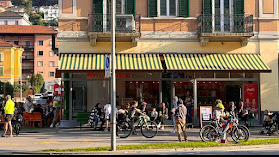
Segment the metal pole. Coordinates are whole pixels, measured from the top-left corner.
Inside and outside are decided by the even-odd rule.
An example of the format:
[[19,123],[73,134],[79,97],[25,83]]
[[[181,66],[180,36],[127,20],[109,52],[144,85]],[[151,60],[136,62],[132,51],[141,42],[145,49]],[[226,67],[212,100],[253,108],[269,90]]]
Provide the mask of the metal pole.
[[21,70],[20,73],[21,71],[20,78],[20,101],[22,101],[22,56],[20,56],[21,63],[20,61],[21,65]]
[[198,95],[197,88],[197,79],[194,79],[193,86],[194,86],[193,90],[194,100],[194,125],[196,126],[199,124],[197,124],[198,122],[197,117],[198,119],[197,111],[198,107],[197,102],[197,96],[198,98],[197,93]]
[[116,151],[116,115],[115,111],[116,105],[116,83],[115,68],[116,64],[115,51],[115,14],[116,2],[115,0],[111,0],[111,52],[112,50],[111,54],[112,60],[111,58],[112,67],[111,88],[111,100],[112,106],[111,104],[112,109],[112,113],[111,132],[111,151]]

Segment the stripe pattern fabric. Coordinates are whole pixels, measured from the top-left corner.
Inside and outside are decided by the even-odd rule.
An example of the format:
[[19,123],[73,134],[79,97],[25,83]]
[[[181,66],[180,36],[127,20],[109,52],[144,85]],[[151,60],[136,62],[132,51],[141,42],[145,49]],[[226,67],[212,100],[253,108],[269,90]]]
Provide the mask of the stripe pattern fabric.
[[[105,57],[109,55],[105,54],[84,54],[70,53],[60,54],[60,65],[58,70],[104,70],[105,68]],[[163,70],[159,54],[117,54],[116,57],[116,70]]]
[[166,64],[167,70],[191,70],[195,71],[206,70],[211,70],[215,71],[218,70],[223,71],[221,70],[236,71],[243,71],[241,70],[250,71],[271,71],[271,69],[265,64],[261,58],[261,56],[256,54],[165,54],[164,56]]

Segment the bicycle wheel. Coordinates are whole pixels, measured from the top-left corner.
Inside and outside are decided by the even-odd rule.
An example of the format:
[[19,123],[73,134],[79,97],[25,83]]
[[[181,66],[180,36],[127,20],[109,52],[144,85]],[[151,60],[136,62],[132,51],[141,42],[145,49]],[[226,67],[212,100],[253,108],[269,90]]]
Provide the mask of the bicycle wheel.
[[201,127],[200,133],[200,137],[202,141],[207,142],[214,142],[218,140],[219,136],[218,137],[218,132],[215,127],[214,127],[211,125],[208,125],[204,126],[202,129]]
[[116,133],[119,138],[126,138],[131,134],[132,130],[132,128],[130,124],[126,121],[122,121],[116,125]]
[[235,141],[237,143],[246,142],[249,138],[249,134],[245,128],[243,127],[235,127],[232,132],[231,136],[234,142]]
[[237,127],[242,128],[248,133],[248,139],[246,140],[248,140],[250,136],[250,132],[248,128],[247,127],[243,125],[240,125]]
[[147,121],[142,125],[141,126],[141,132],[144,137],[149,138],[153,138],[158,132],[158,128],[156,123],[152,121]]

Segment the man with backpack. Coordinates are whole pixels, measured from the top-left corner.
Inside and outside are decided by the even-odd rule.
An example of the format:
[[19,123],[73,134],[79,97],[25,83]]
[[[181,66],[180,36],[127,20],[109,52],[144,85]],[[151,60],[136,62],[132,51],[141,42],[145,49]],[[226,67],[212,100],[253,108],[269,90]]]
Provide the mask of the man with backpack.
[[186,108],[183,104],[183,100],[180,98],[179,97],[178,104],[177,108],[173,108],[172,111],[172,113],[174,113],[176,120],[177,133],[179,141],[182,142],[181,137],[181,129],[182,129],[184,137],[185,142],[188,142],[186,132],[186,121],[185,121],[187,113],[187,109]]

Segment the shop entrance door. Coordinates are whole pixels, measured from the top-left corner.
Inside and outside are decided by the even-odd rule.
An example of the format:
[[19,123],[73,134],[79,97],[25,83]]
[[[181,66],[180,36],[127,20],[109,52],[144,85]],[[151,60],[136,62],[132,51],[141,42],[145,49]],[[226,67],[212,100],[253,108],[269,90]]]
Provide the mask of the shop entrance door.
[[83,86],[77,86],[79,87],[74,87],[73,90],[73,100],[72,98],[73,106],[73,114],[74,118],[76,116],[78,112],[86,112],[86,107],[85,103],[86,97],[85,87]]
[[170,116],[170,111],[173,106],[171,96],[171,81],[169,80],[162,80],[162,102],[164,102],[165,103],[167,108],[168,108],[169,118]]

